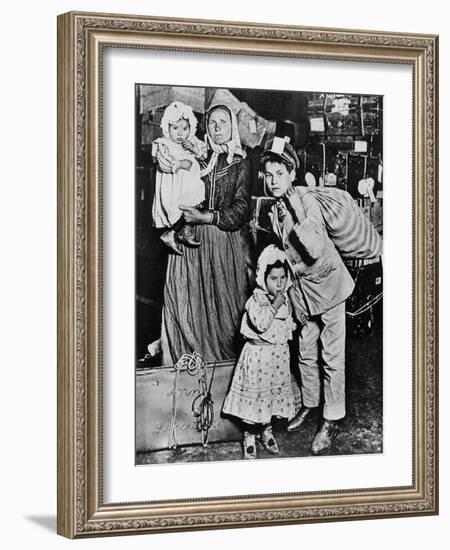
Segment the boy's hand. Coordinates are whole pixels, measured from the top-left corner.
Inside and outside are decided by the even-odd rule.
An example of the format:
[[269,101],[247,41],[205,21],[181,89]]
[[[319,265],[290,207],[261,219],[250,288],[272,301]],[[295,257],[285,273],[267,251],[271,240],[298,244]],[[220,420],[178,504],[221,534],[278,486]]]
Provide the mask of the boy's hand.
[[289,203],[294,210],[299,210],[303,209],[303,205],[300,197],[298,193],[297,192],[295,187],[293,187],[287,191],[285,195],[285,198]]
[[275,297],[272,303],[274,307],[278,310],[285,302],[285,297],[283,293],[281,292],[279,292]]

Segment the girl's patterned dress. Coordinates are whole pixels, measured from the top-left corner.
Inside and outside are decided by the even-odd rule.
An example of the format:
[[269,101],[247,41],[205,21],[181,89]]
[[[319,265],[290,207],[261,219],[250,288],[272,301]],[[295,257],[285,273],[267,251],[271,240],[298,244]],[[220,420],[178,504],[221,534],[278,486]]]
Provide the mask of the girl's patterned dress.
[[257,288],[246,304],[246,312],[242,320],[241,332],[247,340],[241,354],[234,373],[232,383],[223,407],[223,412],[237,417],[248,423],[269,424],[273,416],[291,419],[295,414],[294,398],[291,384],[290,363],[288,340],[292,339],[292,332],[295,327],[291,314],[289,300],[276,311],[270,302],[267,291]]

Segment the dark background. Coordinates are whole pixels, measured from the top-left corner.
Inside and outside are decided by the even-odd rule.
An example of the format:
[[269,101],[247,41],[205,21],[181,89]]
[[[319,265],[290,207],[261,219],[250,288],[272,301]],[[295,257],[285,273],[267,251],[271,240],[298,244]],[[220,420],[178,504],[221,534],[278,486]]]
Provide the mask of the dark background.
[[[267,215],[271,199],[265,197],[264,183],[259,170],[259,160],[265,141],[274,136],[289,137],[299,156],[300,163],[296,184],[305,186],[305,173],[310,172],[318,182],[332,174],[336,176],[334,185],[349,191],[382,234],[382,182],[378,180],[378,168],[382,160],[382,97],[378,96],[242,89],[219,90],[229,95],[235,107],[244,101],[260,120],[270,121],[272,132],[264,136],[260,143],[252,147],[245,144],[245,133],[240,135],[251,165],[252,213],[250,228],[253,255],[255,259],[262,248],[271,242],[269,221]],[[159,337],[164,282],[168,251],[159,239],[161,231],[153,228],[151,216],[156,168],[151,156],[151,142],[162,135],[160,123],[164,110],[170,102],[178,99],[193,106],[198,121],[197,138],[204,139],[204,115],[218,90],[213,88],[192,88],[136,84],[136,327],[136,359],[145,357],[148,344]],[[357,287],[347,306],[355,310],[380,292],[381,264],[348,263],[349,270],[357,281]],[[349,319],[349,331],[359,333],[371,332],[380,318],[371,311],[362,317]],[[375,181],[375,192],[379,198],[374,205],[357,191],[358,180],[371,176]],[[367,151],[362,153],[355,152],[355,141],[366,142]],[[323,120],[323,129],[314,132],[312,120]],[[335,109],[343,100],[348,107],[344,110]]]

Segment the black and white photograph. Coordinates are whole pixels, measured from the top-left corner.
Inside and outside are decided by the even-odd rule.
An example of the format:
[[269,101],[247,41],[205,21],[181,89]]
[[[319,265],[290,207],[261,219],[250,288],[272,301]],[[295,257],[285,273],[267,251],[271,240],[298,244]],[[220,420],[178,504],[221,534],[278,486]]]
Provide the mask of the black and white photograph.
[[63,0],[42,3],[21,0],[4,4],[2,42],[2,239],[2,492],[3,548],[62,550],[77,539],[84,550],[109,548],[183,550],[277,549],[283,545],[333,550],[378,550],[399,541],[408,550],[441,550],[450,530],[450,481],[450,400],[444,397],[450,382],[450,344],[444,334],[450,325],[450,288],[442,276],[450,265],[445,236],[450,232],[450,186],[441,183],[450,143],[449,73],[441,68],[450,55],[448,13],[444,2],[378,3],[320,3],[226,2]]
[[175,86],[138,83],[135,87],[135,323],[136,380],[135,455],[136,465],[383,453],[383,96],[336,91],[303,91]]

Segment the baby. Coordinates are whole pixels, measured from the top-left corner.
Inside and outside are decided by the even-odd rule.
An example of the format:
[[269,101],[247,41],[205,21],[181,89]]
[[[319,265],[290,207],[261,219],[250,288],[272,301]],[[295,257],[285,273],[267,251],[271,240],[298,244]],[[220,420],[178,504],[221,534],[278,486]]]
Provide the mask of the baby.
[[205,197],[205,188],[200,176],[200,167],[196,159],[204,159],[207,153],[205,144],[195,137],[197,122],[196,118],[191,107],[179,101],[174,101],[165,110],[161,123],[163,137],[155,140],[152,145],[152,155],[156,160],[158,165],[156,177],[155,193],[152,211],[154,227],[167,229],[161,236],[161,240],[176,254],[183,255],[178,243],[194,247],[200,246],[200,242],[195,240],[194,228],[184,222],[179,206],[200,206]]

